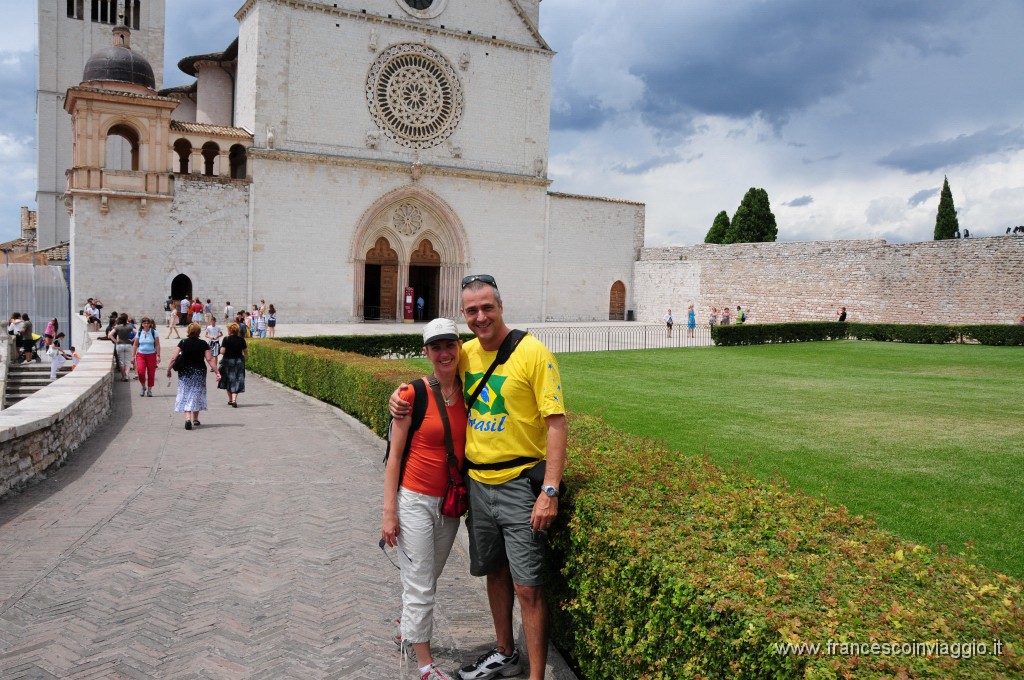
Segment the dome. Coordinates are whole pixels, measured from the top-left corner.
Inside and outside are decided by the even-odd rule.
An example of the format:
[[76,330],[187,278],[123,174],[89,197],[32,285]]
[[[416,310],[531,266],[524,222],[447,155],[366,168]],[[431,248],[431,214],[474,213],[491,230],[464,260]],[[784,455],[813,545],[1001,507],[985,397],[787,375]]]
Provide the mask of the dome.
[[143,56],[131,50],[127,32],[122,26],[114,30],[115,45],[104,48],[93,54],[86,63],[83,74],[83,81],[109,81],[129,83],[143,86],[151,89],[155,89],[155,78],[151,65]]

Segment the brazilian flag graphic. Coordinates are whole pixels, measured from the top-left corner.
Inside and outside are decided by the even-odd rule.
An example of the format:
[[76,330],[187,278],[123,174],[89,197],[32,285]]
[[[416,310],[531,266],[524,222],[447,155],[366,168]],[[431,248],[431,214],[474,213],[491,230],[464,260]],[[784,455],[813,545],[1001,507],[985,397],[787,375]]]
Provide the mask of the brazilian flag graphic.
[[[502,387],[507,378],[503,376],[492,375],[472,408],[481,416],[488,415],[494,416],[507,414],[504,397],[500,394]],[[472,394],[479,382],[485,374],[481,373],[467,373],[464,381],[468,394]]]

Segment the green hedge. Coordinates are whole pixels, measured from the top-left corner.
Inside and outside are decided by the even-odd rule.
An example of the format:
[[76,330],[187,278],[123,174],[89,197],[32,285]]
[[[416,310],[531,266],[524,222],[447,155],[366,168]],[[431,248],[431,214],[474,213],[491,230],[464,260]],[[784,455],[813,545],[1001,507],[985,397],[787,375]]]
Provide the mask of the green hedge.
[[[950,556],[905,542],[876,528],[871,522],[782,486],[763,483],[740,471],[719,469],[704,459],[668,450],[653,440],[625,435],[592,417],[572,415],[567,480],[571,490],[552,536],[551,584],[548,590],[554,639],[589,679],[928,677],[998,678],[1022,676],[1024,616],[1021,582],[977,565],[970,555]],[[250,370],[345,409],[381,435],[387,424],[386,400],[397,384],[421,374],[412,364],[269,340],[250,343]],[[779,655],[772,644],[826,643],[835,642],[1003,642],[1003,655],[961,659],[917,656]]]
[[866,340],[928,344],[937,344],[972,341],[988,345],[1024,345],[1024,325],[949,325],[927,324],[890,324],[835,322],[797,322],[791,323],[718,326],[712,329],[712,337],[716,345],[729,346],[792,342],[817,341],[850,338]]
[[[401,334],[354,336],[314,336],[298,338],[288,338],[284,341],[291,343],[316,346],[339,351],[356,353],[371,357],[394,358],[407,358],[423,356],[423,338],[421,334]],[[462,340],[467,341],[474,338],[473,334],[462,334]]]
[[[554,533],[553,544],[557,557],[552,627],[559,647],[568,652],[588,679],[925,677],[993,678],[1024,674],[1022,582],[977,565],[969,555],[951,556],[910,544],[877,528],[872,522],[782,486],[763,483],[737,469],[723,470],[703,459],[668,450],[655,441],[624,434],[591,417],[573,417],[570,430],[568,482],[572,491],[565,503],[567,528]],[[1003,655],[962,659],[916,656],[780,655],[772,645],[838,642],[986,642],[990,647],[994,638],[1003,640]]]
[[410,381],[422,375],[422,371],[406,361],[376,359],[353,353],[346,353],[324,348],[291,343],[278,340],[264,339],[248,343],[249,353],[247,368],[256,373],[342,409],[357,418],[381,437],[385,435],[389,418],[386,402],[398,383]]

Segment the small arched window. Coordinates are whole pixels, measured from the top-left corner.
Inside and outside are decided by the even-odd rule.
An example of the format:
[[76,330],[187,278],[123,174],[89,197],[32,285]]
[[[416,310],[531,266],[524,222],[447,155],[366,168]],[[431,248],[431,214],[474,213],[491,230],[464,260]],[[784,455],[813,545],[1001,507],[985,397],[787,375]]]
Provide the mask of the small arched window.
[[192,150],[192,145],[187,139],[181,138],[174,142],[173,148],[178,158],[178,168],[177,172],[181,174],[185,174],[189,173],[189,169]]
[[202,148],[202,155],[204,159],[204,176],[215,176],[215,162],[220,153],[219,147],[216,143],[211,141],[204,144]]
[[231,147],[229,151],[230,175],[232,179],[246,179],[247,175],[247,154],[246,150],[242,145],[236,144]]
[[140,170],[139,157],[139,136],[135,129],[125,123],[112,126],[108,131],[106,142],[106,157],[105,168],[113,170],[129,170],[136,171]]

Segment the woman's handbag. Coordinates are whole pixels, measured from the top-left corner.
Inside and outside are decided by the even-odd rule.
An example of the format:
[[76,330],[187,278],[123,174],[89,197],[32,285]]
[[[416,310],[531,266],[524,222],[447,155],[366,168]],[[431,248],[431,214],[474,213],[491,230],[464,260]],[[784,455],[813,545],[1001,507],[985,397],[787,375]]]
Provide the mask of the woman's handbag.
[[433,374],[426,379],[433,393],[444,427],[449,479],[441,506],[441,514],[448,517],[459,518],[468,511],[468,492],[461,475],[458,470],[458,463],[454,453],[454,448],[450,425],[439,381]]

